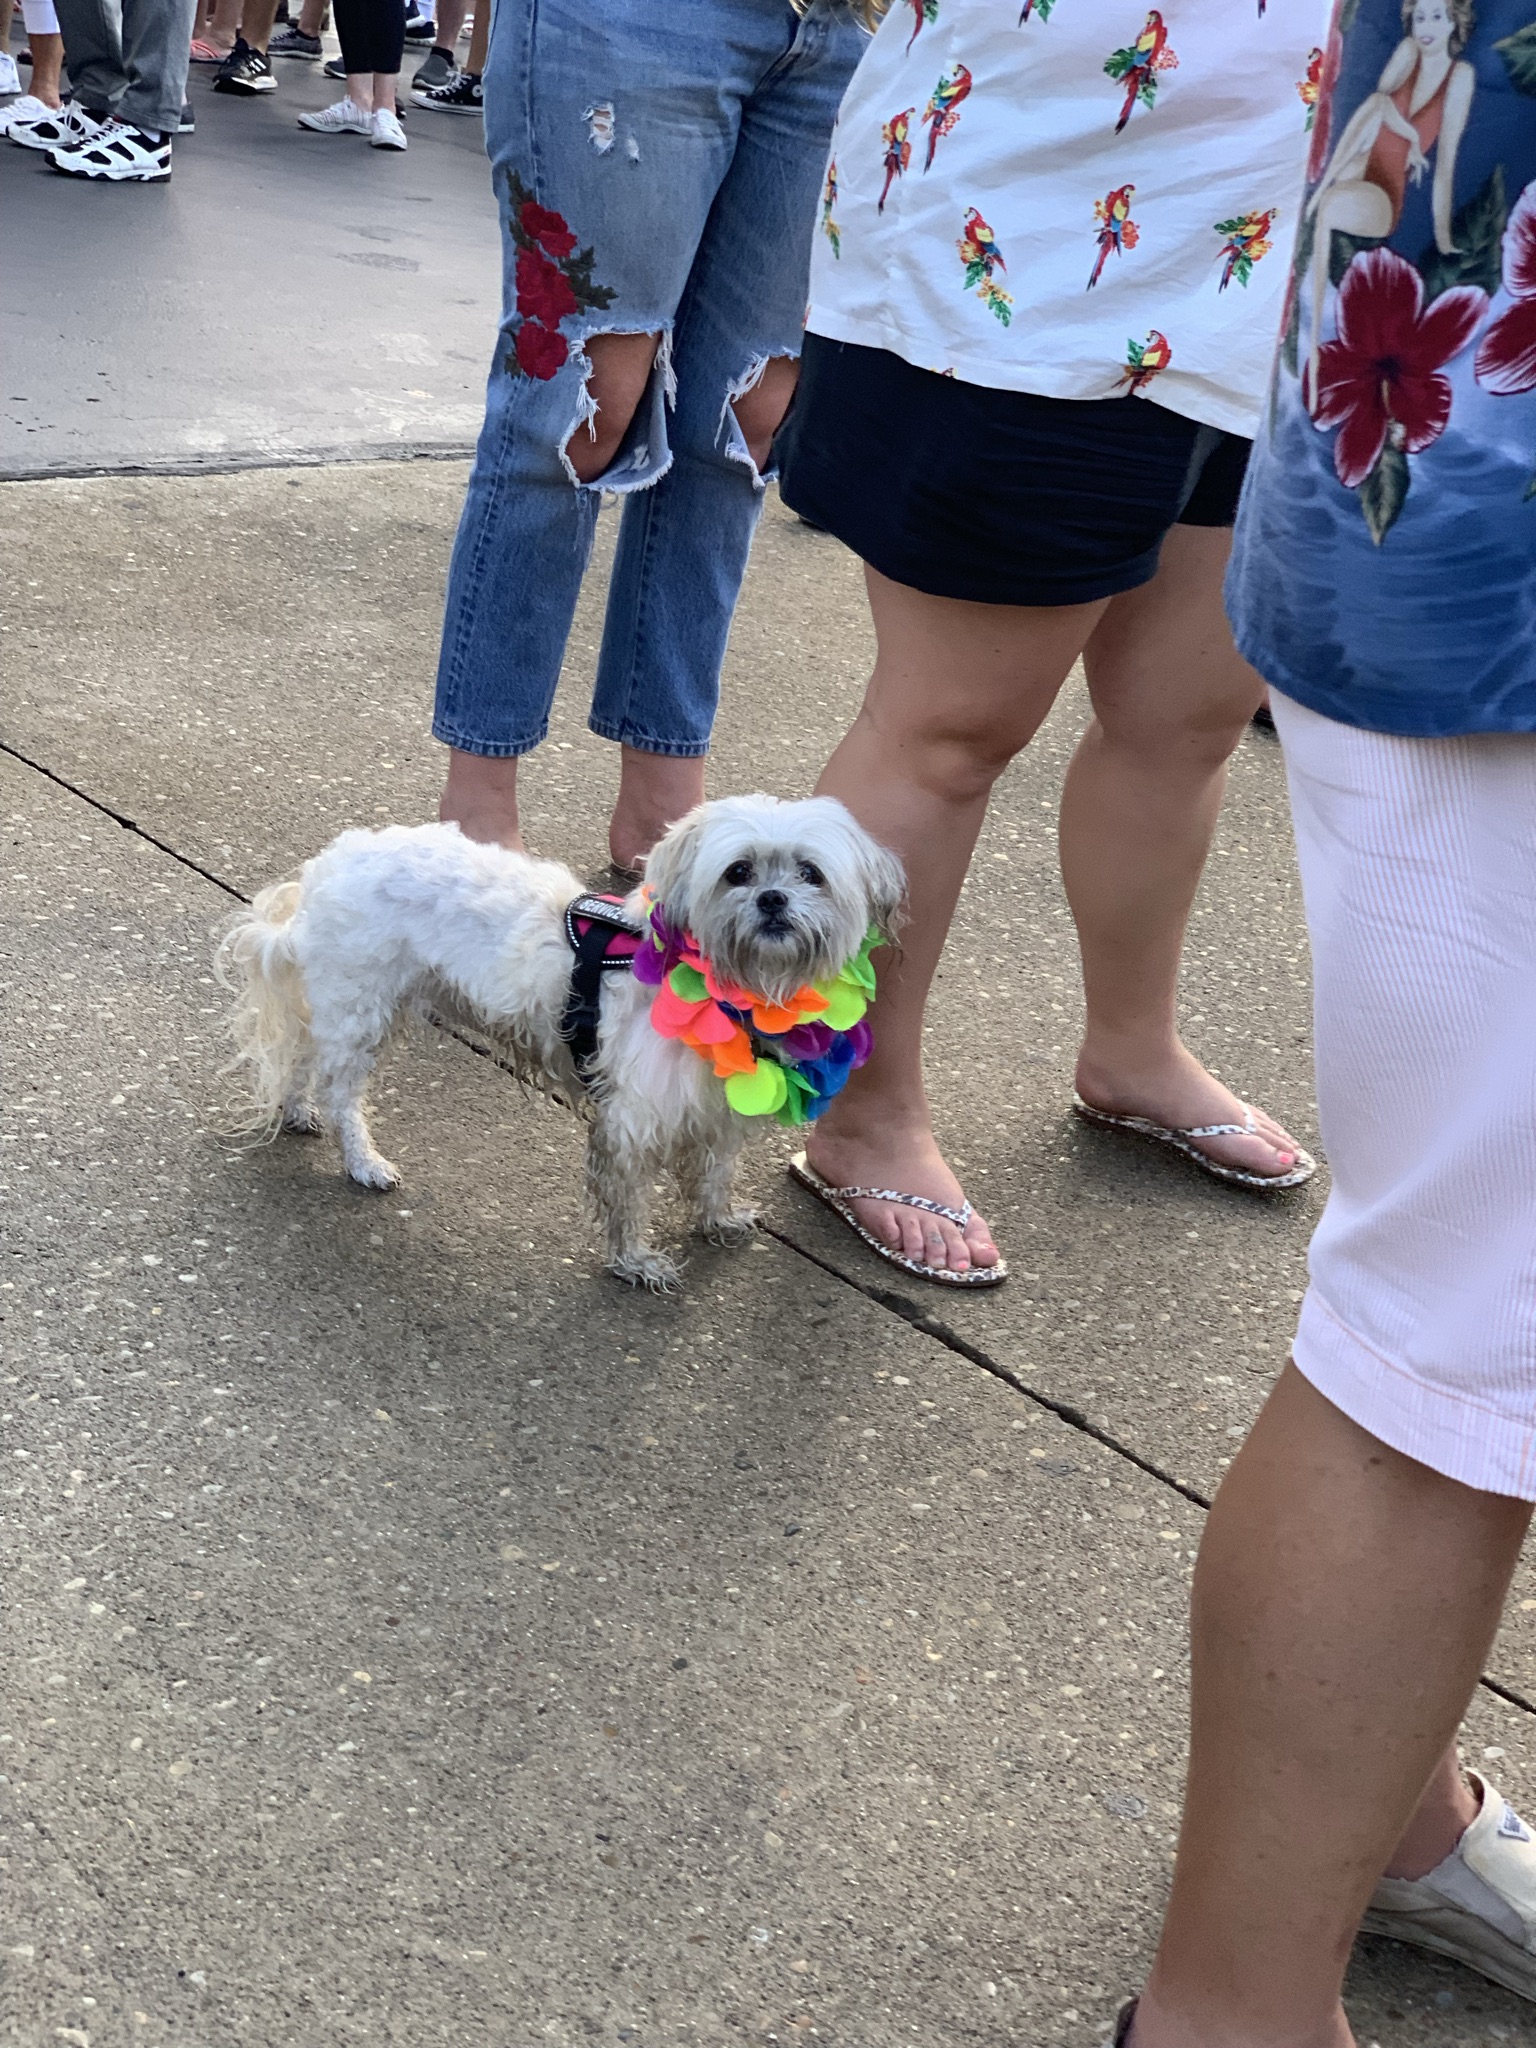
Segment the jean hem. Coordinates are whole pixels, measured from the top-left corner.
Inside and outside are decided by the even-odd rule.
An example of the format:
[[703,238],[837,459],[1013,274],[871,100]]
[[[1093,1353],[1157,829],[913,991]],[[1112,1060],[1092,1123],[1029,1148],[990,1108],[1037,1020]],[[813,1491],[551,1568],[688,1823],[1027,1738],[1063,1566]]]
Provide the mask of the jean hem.
[[709,742],[679,742],[641,733],[622,725],[601,721],[594,717],[588,720],[588,729],[597,736],[642,752],[675,758],[701,758],[710,752]]
[[433,738],[456,751],[484,758],[513,758],[532,752],[547,738],[547,725],[531,736],[508,741],[488,741],[466,735],[436,719],[431,728]]

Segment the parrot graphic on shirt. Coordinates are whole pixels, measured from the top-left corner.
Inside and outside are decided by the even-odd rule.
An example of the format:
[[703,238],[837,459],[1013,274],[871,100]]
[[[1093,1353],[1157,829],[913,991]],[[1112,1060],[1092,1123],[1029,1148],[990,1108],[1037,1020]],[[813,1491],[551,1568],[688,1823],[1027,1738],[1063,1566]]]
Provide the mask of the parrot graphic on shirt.
[[886,173],[885,180],[877,206],[877,213],[882,213],[891,187],[895,179],[905,173],[910,163],[912,151],[909,135],[910,121],[916,108],[910,107],[882,123],[882,140],[885,146],[883,159]]
[[1159,73],[1177,67],[1178,59],[1168,43],[1168,31],[1161,12],[1154,8],[1148,12],[1145,24],[1134,44],[1116,51],[1105,62],[1104,69],[1107,75],[1125,86],[1125,96],[1115,130],[1118,135],[1126,127],[1138,98],[1149,110],[1155,106]]
[[839,193],[837,162],[835,155],[829,161],[825,177],[820,218],[820,226],[831,245],[834,258],[841,258],[841,230],[835,216]]
[[1048,22],[1057,0],[1025,0],[1018,22],[1021,26],[1035,14],[1044,23]]
[[1306,72],[1303,78],[1297,82],[1296,89],[1307,111],[1305,127],[1307,133],[1311,133],[1315,123],[1318,103],[1322,90],[1322,79],[1324,64],[1324,51],[1318,47],[1313,47],[1309,53]]
[[924,172],[931,168],[938,140],[951,132],[958,120],[960,106],[972,89],[972,74],[964,64],[957,62],[952,73],[942,74],[920,119],[929,129]]
[[939,0],[909,0],[915,19],[914,26],[906,48],[909,51],[924,26],[933,24],[937,19],[939,8]]
[[1171,360],[1171,348],[1165,335],[1154,329],[1149,331],[1144,343],[1139,344],[1132,340],[1127,342],[1127,361],[1121,372],[1121,381],[1131,394],[1140,393]]
[[1097,284],[1110,253],[1122,253],[1135,247],[1139,239],[1138,226],[1129,218],[1129,210],[1136,188],[1132,183],[1109,192],[1104,199],[1095,202],[1095,215],[1099,225],[1097,240],[1097,258],[1086,289],[1090,290]]
[[979,297],[1006,327],[1011,322],[1013,298],[997,280],[995,272],[1007,270],[994,230],[974,206],[965,211],[962,234],[956,245],[965,268],[964,289],[976,289]]
[[1226,238],[1221,254],[1224,262],[1218,289],[1224,291],[1234,280],[1245,288],[1249,282],[1254,265],[1270,252],[1272,245],[1268,238],[1279,209],[1271,208],[1262,212],[1250,212],[1215,224],[1215,231]]

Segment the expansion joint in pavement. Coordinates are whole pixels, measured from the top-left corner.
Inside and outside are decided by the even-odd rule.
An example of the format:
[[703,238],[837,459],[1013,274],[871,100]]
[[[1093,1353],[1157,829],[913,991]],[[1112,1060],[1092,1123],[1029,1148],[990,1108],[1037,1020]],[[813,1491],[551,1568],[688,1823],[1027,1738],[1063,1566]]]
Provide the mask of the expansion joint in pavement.
[[[759,1230],[793,1254],[981,1370],[1202,1511],[1209,1511],[1211,1499],[1091,1420],[1082,1411],[1043,1392],[912,1299],[893,1290],[858,1280],[780,1230],[760,1223]],[[77,784],[2,739],[0,752],[41,776],[240,903],[252,900],[245,892]],[[489,1046],[432,1017],[434,1027],[515,1079],[515,1070]],[[1479,1682],[1483,1688],[1507,1704],[1536,1717],[1536,1701],[1484,1673]]]
[[474,456],[474,438],[443,441],[359,443],[267,450],[255,448],[204,456],[195,454],[112,463],[44,464],[33,466],[0,467],[0,484],[98,480],[114,478],[210,477],[233,476],[266,469],[299,469],[424,461],[464,461]]

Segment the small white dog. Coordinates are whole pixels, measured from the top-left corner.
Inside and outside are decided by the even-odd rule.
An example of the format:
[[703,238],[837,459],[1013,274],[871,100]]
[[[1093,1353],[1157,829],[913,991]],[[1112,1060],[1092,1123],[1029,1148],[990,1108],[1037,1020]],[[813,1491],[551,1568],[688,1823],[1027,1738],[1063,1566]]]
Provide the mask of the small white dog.
[[[603,1230],[609,1269],[628,1281],[663,1291],[676,1282],[676,1263],[649,1243],[649,1193],[658,1168],[672,1168],[710,1237],[739,1242],[755,1218],[732,1204],[734,1168],[750,1120],[734,1113],[709,1061],[651,1025],[653,990],[630,972],[604,973],[593,1059],[581,1074],[566,1036],[574,960],[565,917],[581,886],[565,866],[466,839],[454,824],[345,831],[293,880],[265,890],[222,940],[220,977],[240,994],[232,1023],[252,1098],[245,1130],[334,1131],[349,1175],[363,1185],[387,1190],[400,1176],[372,1143],[363,1093],[382,1045],[402,1013],[429,1011],[491,1036],[522,1075],[591,1108],[585,1179]],[[870,926],[889,936],[905,888],[901,866],[832,798],[784,802],[761,795],[706,802],[671,828],[647,861],[647,887],[623,906],[637,927],[657,902],[672,927],[688,929],[718,979],[775,1003],[836,974],[855,956]]]

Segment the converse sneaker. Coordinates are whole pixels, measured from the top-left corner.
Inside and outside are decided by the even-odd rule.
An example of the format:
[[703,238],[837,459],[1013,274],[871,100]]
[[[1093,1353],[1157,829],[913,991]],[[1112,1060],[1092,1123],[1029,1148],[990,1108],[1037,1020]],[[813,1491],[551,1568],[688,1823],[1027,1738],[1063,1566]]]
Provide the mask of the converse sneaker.
[[321,37],[306,34],[295,24],[274,34],[268,46],[268,57],[273,58],[282,57],[310,61],[320,61],[323,51]]
[[477,75],[458,70],[446,83],[434,90],[413,89],[411,96],[414,104],[431,110],[454,114],[483,115],[483,96],[481,80]]
[[276,90],[276,82],[268,55],[253,49],[238,36],[234,47],[218,69],[213,82],[213,91],[241,96],[251,96]]
[[403,151],[408,147],[407,139],[397,114],[391,109],[375,109],[371,118],[370,144],[375,148]]
[[91,115],[72,99],[56,110],[41,106],[41,112],[22,118],[19,109],[12,110],[5,129],[8,139],[21,146],[47,152],[60,148],[69,148],[94,138],[108,124]]
[[347,96],[320,111],[302,113],[298,118],[298,125],[311,131],[323,134],[339,134],[352,133],[367,136],[372,133],[372,118],[368,112],[358,106]]
[[1536,2001],[1536,1836],[1490,1783],[1469,1772],[1472,1787],[1481,1794],[1481,1810],[1450,1855],[1424,1877],[1416,1880],[1382,1878],[1362,1922],[1364,1931],[1435,1952],[1463,1964],[1524,1998]]
[[21,90],[21,81],[15,60],[8,51],[0,51],[0,97],[19,94]]
[[168,180],[171,174],[171,142],[169,136],[153,135],[115,119],[103,125],[95,136],[68,148],[57,148],[47,153],[50,167],[65,175],[112,182],[152,182]]
[[433,44],[437,30],[432,14],[422,11],[413,3],[408,6],[405,28],[405,36],[407,43],[418,45],[422,43]]
[[413,91],[435,89],[445,84],[455,74],[457,67],[452,51],[441,46],[434,45],[429,54],[417,68],[413,80]]

